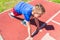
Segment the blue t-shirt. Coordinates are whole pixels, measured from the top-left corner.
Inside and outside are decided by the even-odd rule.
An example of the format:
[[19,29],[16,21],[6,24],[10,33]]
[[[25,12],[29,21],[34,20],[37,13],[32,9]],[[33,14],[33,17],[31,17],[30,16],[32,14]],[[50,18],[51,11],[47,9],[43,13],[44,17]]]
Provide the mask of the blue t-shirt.
[[23,2],[19,2],[14,8],[17,13],[19,14],[23,14],[26,21],[30,21],[30,18],[32,14],[32,10],[33,6],[27,3]]

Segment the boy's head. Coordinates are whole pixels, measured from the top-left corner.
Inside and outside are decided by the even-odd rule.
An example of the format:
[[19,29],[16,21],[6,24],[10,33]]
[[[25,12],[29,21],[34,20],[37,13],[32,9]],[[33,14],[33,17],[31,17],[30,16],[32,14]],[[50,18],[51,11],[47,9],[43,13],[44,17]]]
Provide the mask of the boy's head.
[[44,15],[45,10],[43,6],[40,4],[36,4],[33,8],[32,15],[37,18],[40,17],[43,13]]

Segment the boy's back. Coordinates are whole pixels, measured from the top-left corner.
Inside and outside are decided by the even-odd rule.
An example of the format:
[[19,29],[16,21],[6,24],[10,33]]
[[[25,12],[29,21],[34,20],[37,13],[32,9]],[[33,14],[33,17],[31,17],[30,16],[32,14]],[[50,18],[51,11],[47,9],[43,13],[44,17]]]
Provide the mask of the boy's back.
[[19,2],[14,8],[15,11],[19,14],[23,14],[26,20],[29,21],[30,19],[31,14],[32,16],[32,10],[33,6],[27,3],[23,2]]
[[27,3],[23,2],[19,2],[14,8],[16,12],[25,14],[23,12],[27,11],[25,12],[29,11],[32,11],[33,6]]

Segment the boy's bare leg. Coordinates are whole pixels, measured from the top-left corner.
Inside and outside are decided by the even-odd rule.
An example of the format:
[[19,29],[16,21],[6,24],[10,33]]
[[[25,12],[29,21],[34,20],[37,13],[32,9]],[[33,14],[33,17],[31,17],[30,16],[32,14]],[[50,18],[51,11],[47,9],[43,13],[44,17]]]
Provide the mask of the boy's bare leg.
[[26,21],[23,19],[19,17],[15,16],[13,12],[9,12],[9,16],[12,18],[15,18],[21,21],[21,25],[22,23],[25,27],[26,25]]

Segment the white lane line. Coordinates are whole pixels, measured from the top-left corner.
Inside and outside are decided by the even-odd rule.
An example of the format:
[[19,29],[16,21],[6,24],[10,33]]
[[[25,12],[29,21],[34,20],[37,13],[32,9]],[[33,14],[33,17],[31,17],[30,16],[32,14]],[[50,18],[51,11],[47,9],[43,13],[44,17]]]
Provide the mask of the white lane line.
[[60,13],[60,9],[58,12],[54,14],[51,18],[46,21],[46,23],[48,23],[55,17]]
[[54,23],[60,25],[60,23],[54,20],[50,20]]
[[0,13],[1,14],[8,11],[12,9],[11,7],[10,9],[8,9]]
[[[45,22],[48,23],[51,21],[52,21],[52,19],[56,17],[60,12],[60,10],[57,12]],[[45,25],[44,23],[41,27],[41,28],[45,26]]]
[[0,40],[3,40],[3,38],[1,34],[0,35]]
[[46,33],[42,38],[41,40],[57,40],[53,37],[48,33]]

